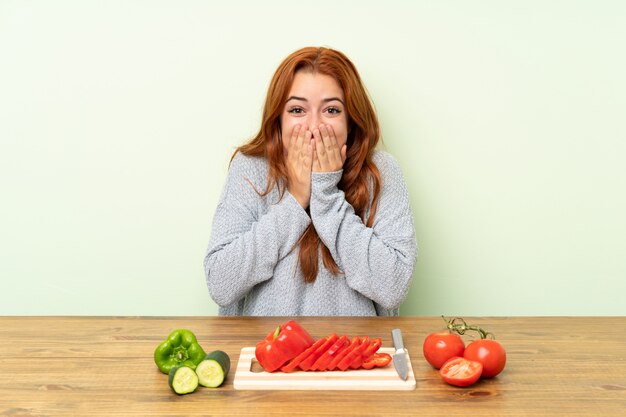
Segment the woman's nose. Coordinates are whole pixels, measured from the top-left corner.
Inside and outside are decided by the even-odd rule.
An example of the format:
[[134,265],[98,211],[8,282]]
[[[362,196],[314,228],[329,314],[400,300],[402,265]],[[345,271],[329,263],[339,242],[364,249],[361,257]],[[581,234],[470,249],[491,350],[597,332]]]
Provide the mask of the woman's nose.
[[308,122],[309,130],[313,131],[315,129],[319,127],[320,119],[318,115],[314,114],[310,115],[309,114]]

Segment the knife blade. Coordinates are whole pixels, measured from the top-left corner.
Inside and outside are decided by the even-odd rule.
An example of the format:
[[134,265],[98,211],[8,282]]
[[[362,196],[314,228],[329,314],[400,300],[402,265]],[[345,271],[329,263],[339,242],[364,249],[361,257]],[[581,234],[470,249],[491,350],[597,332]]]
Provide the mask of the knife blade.
[[403,342],[401,331],[400,329],[392,329],[392,337],[394,345],[396,351],[393,356],[393,360],[394,366],[398,374],[402,379],[406,381],[408,377],[408,368],[407,353],[404,347]]

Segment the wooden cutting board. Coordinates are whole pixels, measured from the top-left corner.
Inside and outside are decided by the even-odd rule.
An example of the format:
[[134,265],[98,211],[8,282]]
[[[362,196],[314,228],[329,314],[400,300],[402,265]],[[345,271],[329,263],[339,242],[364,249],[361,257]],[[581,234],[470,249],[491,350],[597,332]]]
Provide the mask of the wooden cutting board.
[[[343,371],[312,372],[296,371],[289,373],[278,372],[270,373],[263,370],[256,360],[254,347],[244,347],[241,351],[234,379],[234,388],[240,390],[413,390],[417,386],[411,363],[408,357],[409,373],[406,382],[398,376],[392,361],[387,367],[368,370],[363,369]],[[380,348],[379,352],[393,355],[396,349],[390,348]]]

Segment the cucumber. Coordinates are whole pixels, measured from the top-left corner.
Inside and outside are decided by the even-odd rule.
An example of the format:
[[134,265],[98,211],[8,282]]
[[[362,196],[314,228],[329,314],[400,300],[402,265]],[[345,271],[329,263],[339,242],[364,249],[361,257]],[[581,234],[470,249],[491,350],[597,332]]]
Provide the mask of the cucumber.
[[219,387],[224,381],[230,369],[230,357],[224,352],[219,350],[215,350],[206,355],[204,359],[198,364],[195,371],[198,376],[199,384],[203,386],[212,388]]
[[184,365],[176,366],[170,370],[168,382],[173,391],[178,394],[186,394],[194,392],[198,386],[198,376],[191,367]]

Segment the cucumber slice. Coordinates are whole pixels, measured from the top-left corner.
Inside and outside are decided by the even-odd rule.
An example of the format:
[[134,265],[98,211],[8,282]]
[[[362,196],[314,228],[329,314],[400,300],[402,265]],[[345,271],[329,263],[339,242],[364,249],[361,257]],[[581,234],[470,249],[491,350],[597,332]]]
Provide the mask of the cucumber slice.
[[230,369],[230,358],[225,352],[218,350],[209,353],[205,357],[197,366],[195,371],[198,376],[199,384],[203,386],[212,388],[219,387],[224,381]]
[[183,365],[174,367],[170,371],[168,381],[170,386],[175,393],[180,394],[186,394],[194,392],[198,386],[198,377],[194,370],[188,366]]

